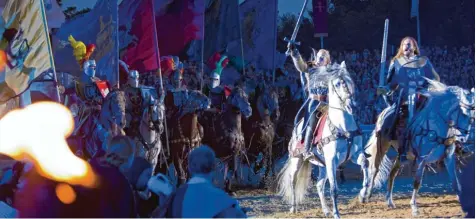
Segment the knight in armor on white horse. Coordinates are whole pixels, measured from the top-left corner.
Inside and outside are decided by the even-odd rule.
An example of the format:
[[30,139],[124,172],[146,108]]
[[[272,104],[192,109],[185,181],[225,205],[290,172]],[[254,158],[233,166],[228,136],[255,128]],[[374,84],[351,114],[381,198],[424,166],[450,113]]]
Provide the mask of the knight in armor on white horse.
[[[400,161],[403,163],[407,162],[407,145],[406,127],[412,120],[417,110],[422,104],[426,98],[422,93],[428,88],[428,84],[424,77],[438,81],[440,80],[438,73],[436,72],[428,58],[424,56],[420,56],[420,51],[417,43],[415,39],[408,36],[402,39],[401,44],[396,56],[392,60],[390,64],[386,81],[386,85],[378,88],[378,93],[383,95],[385,102],[390,106],[395,107],[394,113],[385,118],[384,125],[381,130],[383,135],[391,135],[396,132],[396,137],[398,141],[399,147],[398,153],[400,157]],[[394,99],[392,100],[392,95]]]
[[[301,134],[301,140],[304,144],[305,150],[303,155],[305,160],[315,156],[312,152],[312,143],[314,131],[320,116],[324,112],[327,100],[327,94],[328,90],[326,81],[310,81],[310,75],[319,73],[319,68],[324,68],[331,63],[329,51],[322,49],[317,52],[313,48],[313,53],[310,61],[306,63],[301,56],[294,44],[289,44],[289,49],[291,52],[291,56],[296,68],[301,74],[301,81],[304,95],[305,93],[306,100],[296,115],[294,123],[295,127],[301,119],[301,114],[304,113],[304,126],[303,131]],[[314,88],[310,90],[310,85],[311,83],[315,84]]]
[[150,162],[154,169],[158,161],[158,157],[161,147],[160,135],[163,131],[163,122],[165,110],[163,104],[163,100],[157,97],[157,93],[156,88],[140,85],[140,73],[136,70],[129,70],[129,66],[122,61],[119,61],[120,65],[124,68],[127,73],[128,79],[123,89],[127,98],[126,115],[126,124],[124,130],[127,136],[135,139],[139,146],[136,150],[136,153]]

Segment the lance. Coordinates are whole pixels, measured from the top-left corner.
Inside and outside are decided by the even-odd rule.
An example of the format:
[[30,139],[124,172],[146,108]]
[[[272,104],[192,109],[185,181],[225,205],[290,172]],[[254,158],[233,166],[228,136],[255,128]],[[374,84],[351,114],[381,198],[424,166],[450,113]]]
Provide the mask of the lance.
[[383,42],[381,54],[381,61],[379,82],[379,86],[382,87],[384,86],[385,78],[384,76],[385,72],[386,55],[387,51],[387,46],[388,32],[389,24],[389,20],[388,17],[385,21],[384,30]]
[[305,0],[301,11],[298,17],[296,25],[292,34],[291,38],[289,40],[286,36],[284,39],[284,41],[288,42],[288,49],[286,52],[286,56],[288,56],[292,53],[291,52],[289,49],[289,47],[291,44],[300,45],[300,42],[296,42],[295,39],[296,41],[297,34],[299,30],[300,24],[301,24],[303,15],[307,4],[308,0]]

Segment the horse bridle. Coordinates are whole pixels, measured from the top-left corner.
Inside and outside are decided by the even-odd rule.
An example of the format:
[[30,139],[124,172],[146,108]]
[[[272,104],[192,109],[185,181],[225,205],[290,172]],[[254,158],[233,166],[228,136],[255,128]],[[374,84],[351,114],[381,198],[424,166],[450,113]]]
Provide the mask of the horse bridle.
[[459,103],[459,106],[462,106],[463,108],[471,110],[470,120],[467,128],[463,128],[458,126],[462,112],[458,111],[457,114],[456,120],[451,120],[451,115],[453,115],[454,111],[460,110],[460,107],[455,107],[455,109],[451,110],[449,114],[450,119],[446,119],[442,116],[440,112],[437,113],[438,117],[447,125],[448,129],[448,134],[451,130],[451,136],[446,137],[442,137],[437,135],[436,131],[429,129],[429,122],[427,119],[427,129],[423,129],[420,125],[420,130],[416,134],[416,136],[423,136],[427,137],[432,142],[436,142],[442,145],[449,146],[453,144],[456,140],[457,134],[456,136],[455,130],[458,130],[463,135],[467,135],[471,132],[472,123],[473,125],[475,120],[474,113],[474,107],[466,104]]
[[[345,98],[345,99],[340,96],[338,92],[336,92],[337,90],[334,84],[335,83],[331,83],[334,91],[338,98],[340,102],[340,105],[343,106],[348,99],[352,99],[353,95],[354,95],[349,89],[347,83],[343,78],[342,76],[339,76],[338,79],[344,81],[343,85],[341,86],[344,86],[344,90],[349,94],[349,97]],[[330,108],[333,108],[342,110],[344,110],[339,108],[333,107],[329,105]]]
[[[157,133],[154,139],[155,140],[150,143],[147,143],[141,133],[139,131],[139,136],[138,134],[139,139],[146,149],[147,150],[154,148],[154,147],[160,139],[160,134]],[[150,119],[149,123],[147,127],[149,131],[153,131],[156,130],[155,121],[152,120],[152,118],[148,118]],[[148,106],[149,108],[148,116],[151,117],[153,109],[151,110],[150,108],[154,107],[152,106]],[[143,121],[143,119],[141,119],[141,124]],[[141,113],[143,114],[145,110]]]

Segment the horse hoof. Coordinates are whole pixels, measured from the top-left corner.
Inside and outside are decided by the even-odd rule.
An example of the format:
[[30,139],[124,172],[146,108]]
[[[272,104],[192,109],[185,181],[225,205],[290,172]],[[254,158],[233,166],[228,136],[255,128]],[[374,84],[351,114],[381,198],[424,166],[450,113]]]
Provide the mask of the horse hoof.
[[388,202],[387,205],[389,209],[395,209],[396,207],[394,203],[392,202]]
[[331,215],[329,211],[324,211],[324,216],[325,218],[329,218]]
[[291,213],[297,213],[297,209],[295,207],[291,207],[289,211]]
[[417,217],[419,214],[418,210],[412,210],[412,213],[413,217]]
[[358,197],[360,203],[366,203],[366,201],[365,197],[364,197],[360,195]]

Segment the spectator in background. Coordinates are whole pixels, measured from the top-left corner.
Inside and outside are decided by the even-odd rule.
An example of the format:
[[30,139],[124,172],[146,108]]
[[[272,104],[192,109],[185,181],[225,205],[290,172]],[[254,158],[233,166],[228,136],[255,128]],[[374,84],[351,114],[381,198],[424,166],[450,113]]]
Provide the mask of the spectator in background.
[[167,217],[178,218],[236,218],[246,218],[246,215],[240,207],[238,201],[230,196],[222,190],[217,188],[212,184],[213,172],[215,168],[215,154],[212,149],[207,146],[201,146],[191,151],[188,158],[188,170],[192,177],[188,182],[177,189],[171,200],[171,204],[167,210]]

